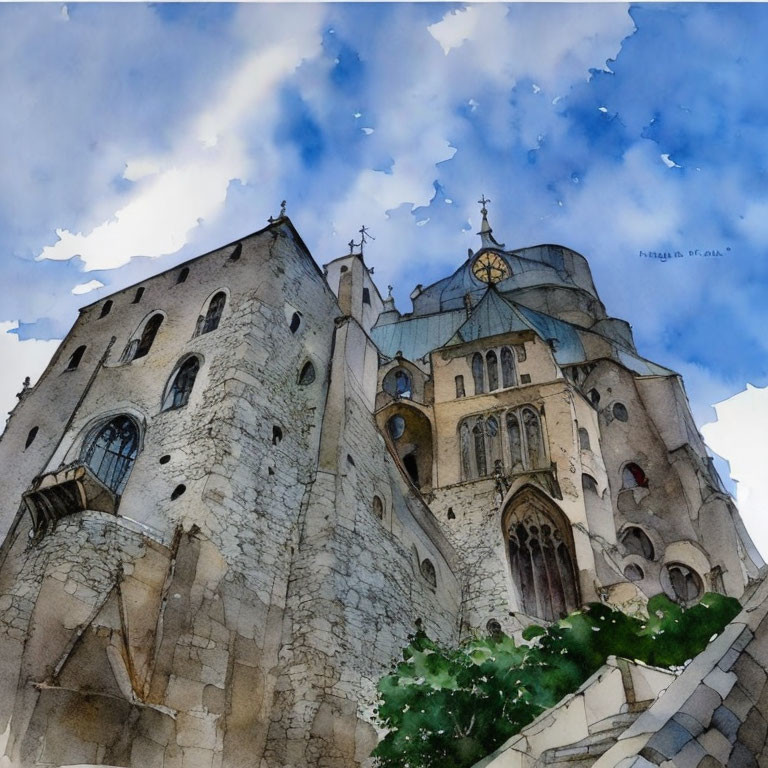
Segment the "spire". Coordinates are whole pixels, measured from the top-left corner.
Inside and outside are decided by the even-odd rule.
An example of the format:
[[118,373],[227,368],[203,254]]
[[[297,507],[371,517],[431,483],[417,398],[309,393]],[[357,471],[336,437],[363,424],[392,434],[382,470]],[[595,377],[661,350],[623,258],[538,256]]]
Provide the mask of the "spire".
[[492,230],[487,217],[488,212],[486,205],[492,200],[485,198],[484,193],[478,203],[482,205],[481,211],[482,221],[480,230],[477,234],[481,237],[482,248],[504,248],[504,244],[496,242],[492,234]]

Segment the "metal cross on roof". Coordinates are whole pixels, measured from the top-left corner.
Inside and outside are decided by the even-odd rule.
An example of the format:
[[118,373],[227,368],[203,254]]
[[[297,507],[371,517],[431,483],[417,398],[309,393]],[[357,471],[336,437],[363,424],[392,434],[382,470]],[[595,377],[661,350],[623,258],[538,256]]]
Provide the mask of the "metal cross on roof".
[[363,255],[364,244],[369,240],[375,240],[375,237],[371,235],[369,231],[364,224],[359,231],[361,235],[360,248],[360,255]]
[[280,219],[281,218],[285,217],[286,213],[286,200],[282,200],[280,205],[280,209],[279,216],[277,217],[270,216],[267,221],[271,224]]
[[482,205],[481,213],[486,214],[487,214],[487,210],[486,207],[487,203],[493,202],[490,199],[486,199],[484,193],[479,201],[478,199],[478,203]]

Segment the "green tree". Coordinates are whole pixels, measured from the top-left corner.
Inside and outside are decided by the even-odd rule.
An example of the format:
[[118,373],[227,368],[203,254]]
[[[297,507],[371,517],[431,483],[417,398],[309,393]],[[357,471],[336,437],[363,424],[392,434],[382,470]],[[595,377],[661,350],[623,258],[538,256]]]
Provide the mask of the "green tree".
[[388,731],[373,752],[381,768],[467,768],[512,737],[537,716],[575,690],[613,655],[667,668],[681,666],[698,654],[741,609],[737,600],[708,592],[696,606],[685,609],[661,594],[648,601],[648,619],[640,619],[595,602],[547,627],[529,626],[523,633],[524,642],[519,645],[504,633],[472,640],[455,649],[441,647],[421,631],[410,637],[401,662],[378,682],[378,721]]

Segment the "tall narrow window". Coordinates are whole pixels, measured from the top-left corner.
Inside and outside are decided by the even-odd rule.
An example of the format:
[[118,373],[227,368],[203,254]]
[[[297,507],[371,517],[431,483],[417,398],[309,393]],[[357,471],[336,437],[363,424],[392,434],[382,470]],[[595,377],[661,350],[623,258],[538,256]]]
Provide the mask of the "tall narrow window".
[[395,373],[395,393],[397,397],[406,398],[411,398],[412,394],[410,377],[404,370],[397,370]]
[[382,500],[378,495],[374,495],[373,500],[373,513],[378,519],[383,520],[384,515],[383,504]]
[[92,435],[84,447],[83,459],[100,481],[119,496],[122,492],[138,451],[139,433],[135,422],[128,416],[122,415],[114,418]]
[[188,267],[184,267],[179,271],[176,283],[179,284],[183,283],[186,281],[190,271]]
[[25,449],[29,447],[34,441],[38,432],[39,428],[38,426],[35,426],[30,429],[25,444]]
[[470,428],[468,423],[465,420],[461,425],[459,435],[462,466],[463,480],[471,479],[473,475],[471,459],[471,445]]
[[594,388],[589,390],[588,395],[591,403],[596,407],[599,403],[600,399],[600,395],[598,391]]
[[192,356],[185,361],[178,369],[168,390],[164,399],[162,410],[168,410],[182,407],[188,403],[200,365],[200,361],[196,356]]
[[525,408],[522,413],[528,457],[529,467],[533,469],[542,467],[543,451],[541,436],[541,429],[538,417],[531,408]]
[[135,294],[134,298],[132,302],[133,303],[135,304],[140,302],[145,290],[144,286],[140,288],[138,288]]
[[412,481],[416,487],[420,487],[419,478],[418,465],[416,456],[414,453],[410,453],[403,458],[403,465]]
[[430,585],[431,587],[435,588],[437,583],[436,576],[436,570],[431,560],[426,559],[421,562],[420,568],[421,574]]
[[226,303],[226,294],[222,291],[214,295],[209,304],[207,312],[204,319],[200,333],[203,334],[213,331],[217,329]]
[[370,292],[369,288],[363,288],[362,293],[362,303],[366,305],[370,305],[371,303],[370,296]]
[[482,355],[479,353],[474,353],[472,360],[472,370],[474,382],[475,395],[480,394],[484,392],[484,363]]
[[490,416],[486,421],[485,425],[487,438],[488,467],[492,469],[496,466],[496,462],[500,460],[503,466],[501,443],[501,438],[498,419],[494,416]]
[[495,351],[492,350],[487,352],[486,356],[488,379],[488,390],[491,391],[498,389],[498,360]]
[[66,370],[68,371],[75,370],[79,365],[86,349],[86,345],[80,345],[74,352],[71,356],[68,363]]
[[475,464],[478,477],[483,477],[487,475],[487,466],[484,429],[482,420],[478,419],[472,430],[473,436],[475,455]]
[[234,262],[239,260],[241,256],[242,252],[242,243],[238,243],[233,250],[229,257],[229,261]]
[[582,427],[578,429],[578,435],[580,450],[585,451],[590,451],[591,449],[589,434],[585,428]]
[[102,318],[109,314],[113,305],[113,300],[107,300],[102,306],[101,312],[98,318]]
[[295,334],[298,330],[301,323],[301,316],[299,312],[294,312],[291,319],[290,323],[289,328],[292,334]]
[[456,394],[456,398],[462,398],[465,396],[464,379],[463,375],[457,375],[455,378]]
[[506,527],[513,580],[519,590],[523,611],[527,614],[550,621],[557,620],[578,608],[578,591],[570,548],[570,537],[567,524],[561,512],[555,508],[549,509],[546,501],[527,491],[523,491],[523,496],[514,505],[512,513],[507,518]]
[[523,455],[520,425],[517,417],[513,412],[508,412],[506,416],[506,423],[511,462],[510,466],[511,472],[521,471],[523,468]]
[[504,388],[507,388],[515,386],[515,370],[514,357],[512,351],[507,347],[503,347],[500,352],[502,376],[502,384]]
[[143,331],[134,355],[133,359],[141,358],[149,353],[157,333],[163,321],[163,315],[157,314],[152,316],[146,324]]

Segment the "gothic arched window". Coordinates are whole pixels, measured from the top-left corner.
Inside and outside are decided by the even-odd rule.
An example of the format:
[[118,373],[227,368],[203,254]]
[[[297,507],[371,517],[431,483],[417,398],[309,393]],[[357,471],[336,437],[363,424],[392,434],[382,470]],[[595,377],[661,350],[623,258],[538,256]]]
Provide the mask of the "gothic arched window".
[[506,532],[513,580],[520,593],[522,609],[526,614],[550,621],[556,620],[577,609],[579,604],[578,589],[571,547],[571,538],[567,521],[561,511],[534,492],[524,488],[517,502],[513,501],[510,513],[506,519]]
[[523,469],[523,455],[521,434],[519,421],[516,415],[510,411],[506,416],[507,433],[511,459],[510,468],[513,472]]
[[79,365],[86,349],[86,345],[80,345],[74,352],[71,356],[68,363],[66,370],[68,371],[75,370]]
[[137,359],[147,355],[151,348],[157,333],[164,319],[162,314],[155,314],[149,320],[145,326],[132,359]]
[[109,314],[113,305],[113,300],[107,300],[102,306],[101,312],[98,318],[102,318]]
[[303,386],[307,386],[311,384],[315,381],[316,375],[315,369],[313,364],[311,361],[307,361],[302,368],[299,374],[298,381],[299,385]]
[[421,562],[420,569],[421,573],[424,578],[433,588],[437,586],[436,571],[434,566],[430,559],[425,559]]
[[467,480],[473,477],[471,454],[470,435],[470,428],[468,422],[465,421],[461,423],[459,434],[462,471],[462,479]]
[[475,459],[476,476],[482,477],[487,474],[487,466],[485,442],[485,432],[482,420],[478,419],[472,430],[473,435]]
[[162,410],[169,410],[182,407],[188,403],[200,365],[200,359],[195,356],[191,356],[179,367],[173,377],[171,385],[168,388],[162,406]]
[[82,458],[100,481],[119,496],[123,490],[139,448],[139,431],[135,422],[129,416],[121,415],[114,418],[97,430],[85,443]]
[[495,467],[497,461],[503,465],[501,438],[498,419],[494,416],[491,416],[486,419],[485,426],[487,441],[488,464],[489,468]]
[[488,378],[488,388],[489,392],[498,389],[498,360],[495,351],[491,350],[486,353],[486,358]]
[[515,386],[515,367],[513,354],[509,347],[503,347],[500,353],[502,376],[502,384],[503,388],[507,388]]
[[217,329],[226,303],[226,294],[222,291],[214,295],[209,303],[208,308],[199,333],[204,334],[213,331]]
[[474,387],[476,395],[484,392],[484,363],[482,355],[479,353],[474,353],[472,360],[472,372],[474,380]]
[[538,415],[530,408],[524,408],[522,412],[523,422],[526,440],[529,468],[540,468],[542,464],[543,454],[543,450],[541,436],[541,428]]
[[624,468],[622,474],[622,488],[644,487],[648,487],[648,480],[642,468],[638,465],[634,463],[628,463]]
[[699,598],[703,591],[702,581],[698,574],[689,567],[680,563],[671,563],[666,565],[662,573],[662,584],[668,594],[683,604],[687,604]]
[[581,427],[578,430],[579,446],[581,451],[590,451],[591,449],[590,440],[588,431],[585,428]]
[[395,393],[397,397],[410,398],[411,396],[411,383],[410,376],[403,370],[399,370],[395,372]]
[[639,555],[649,560],[653,560],[655,555],[653,544],[645,532],[639,527],[633,526],[626,529],[621,536],[621,542],[628,553]]

